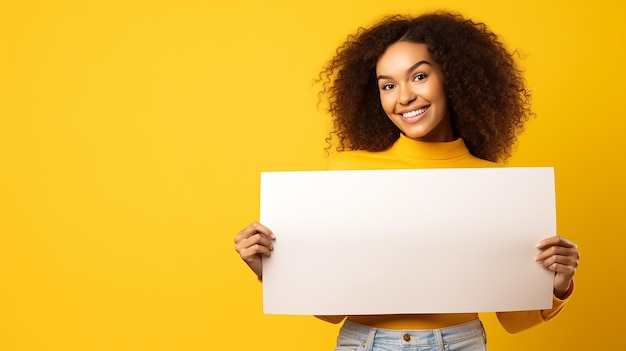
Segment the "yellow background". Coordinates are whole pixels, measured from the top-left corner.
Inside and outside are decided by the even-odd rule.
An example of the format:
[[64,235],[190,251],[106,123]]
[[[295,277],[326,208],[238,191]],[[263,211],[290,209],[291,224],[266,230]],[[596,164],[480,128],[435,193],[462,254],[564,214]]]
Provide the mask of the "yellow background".
[[0,6],[0,351],[37,350],[332,350],[338,327],[307,316],[274,316],[262,314],[261,286],[234,251],[233,238],[241,227],[258,218],[259,171],[322,169],[328,120],[323,110],[316,110],[317,88],[312,84],[320,69],[342,40],[356,29],[390,13],[416,13],[438,8],[456,10],[486,23],[513,49],[521,49],[537,115],[528,125],[510,165],[554,166],[556,170],[559,233],[579,243],[582,256],[574,298],[557,319],[517,335],[507,335],[490,314],[485,316],[491,350],[613,349],[625,315],[623,270],[625,174],[624,119],[625,6],[612,1],[418,1],[207,1],[193,0],[143,1],[1,1]]

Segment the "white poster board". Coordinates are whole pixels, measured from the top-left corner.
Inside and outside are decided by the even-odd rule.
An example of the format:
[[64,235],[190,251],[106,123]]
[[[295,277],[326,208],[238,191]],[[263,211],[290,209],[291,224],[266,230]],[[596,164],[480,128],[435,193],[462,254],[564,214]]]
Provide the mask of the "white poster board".
[[549,309],[552,304],[552,274],[534,261],[537,241],[556,234],[554,172],[548,167],[520,168],[432,169],[353,171],[266,172],[261,174],[261,208],[260,221],[271,229],[277,237],[272,255],[263,261],[263,294],[264,312],[270,314],[346,315],[369,314],[446,313]]

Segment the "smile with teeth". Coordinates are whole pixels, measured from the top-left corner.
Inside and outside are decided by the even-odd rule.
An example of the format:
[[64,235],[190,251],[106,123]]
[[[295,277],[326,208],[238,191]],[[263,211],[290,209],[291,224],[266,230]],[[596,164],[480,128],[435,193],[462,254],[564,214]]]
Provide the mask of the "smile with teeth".
[[404,118],[413,118],[422,114],[428,110],[428,107],[424,107],[416,110],[400,114]]

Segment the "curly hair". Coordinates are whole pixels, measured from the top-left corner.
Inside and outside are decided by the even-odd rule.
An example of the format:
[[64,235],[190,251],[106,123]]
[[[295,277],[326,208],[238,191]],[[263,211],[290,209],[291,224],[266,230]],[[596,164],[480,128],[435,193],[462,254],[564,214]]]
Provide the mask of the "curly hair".
[[463,138],[469,150],[474,156],[495,162],[507,160],[524,124],[532,114],[530,103],[531,97],[521,70],[517,65],[513,56],[490,30],[482,23],[476,23],[457,14],[445,12],[434,12],[415,17],[398,15],[384,18],[369,29],[361,28],[354,34],[349,36],[343,45],[338,48],[335,55],[326,65],[320,74],[319,80],[323,82],[320,96],[326,96],[334,127],[327,140],[332,145],[333,134],[339,139],[336,151],[353,150],[381,151],[390,147],[399,137],[400,131],[389,119],[382,108],[376,78],[375,68],[379,58],[392,43],[403,41],[426,44],[433,59],[440,65],[444,78],[444,90],[450,106],[450,115],[454,136]]

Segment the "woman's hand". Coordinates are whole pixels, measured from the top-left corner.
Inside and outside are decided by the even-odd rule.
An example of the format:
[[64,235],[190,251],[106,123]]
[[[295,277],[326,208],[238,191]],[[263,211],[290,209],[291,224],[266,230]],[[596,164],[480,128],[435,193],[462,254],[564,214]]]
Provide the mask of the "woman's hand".
[[557,298],[564,298],[570,287],[576,270],[579,264],[580,255],[576,244],[563,237],[557,236],[544,239],[537,244],[537,247],[540,251],[534,259],[545,268],[555,272],[554,281],[554,292]]
[[254,222],[238,233],[237,237],[235,238],[236,250],[242,258],[260,279],[262,278],[262,255],[270,256],[273,246],[272,241],[276,239],[271,230],[258,222]]

